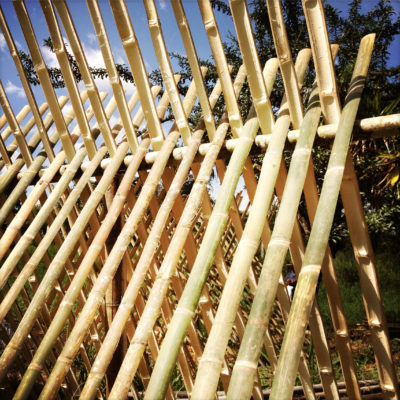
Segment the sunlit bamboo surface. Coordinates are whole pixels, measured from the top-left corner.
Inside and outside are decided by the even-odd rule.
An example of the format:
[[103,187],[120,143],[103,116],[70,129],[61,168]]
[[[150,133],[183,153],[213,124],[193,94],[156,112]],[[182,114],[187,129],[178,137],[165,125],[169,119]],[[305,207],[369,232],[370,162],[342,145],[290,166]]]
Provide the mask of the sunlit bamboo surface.
[[[313,344],[324,399],[340,399],[344,388],[349,399],[362,399],[364,383],[357,380],[358,373],[328,239],[339,194],[342,200],[359,275],[383,399],[400,399],[371,243],[367,230],[355,171],[348,149],[351,137],[399,135],[400,115],[355,120],[373,46],[374,34],[363,38],[345,103],[340,105],[334,66],[338,46],[329,42],[321,0],[302,0],[311,46],[294,55],[287,37],[280,0],[266,0],[276,57],[260,64],[246,0],[227,0],[242,60],[240,69],[227,65],[218,18],[211,0],[198,0],[197,18],[208,41],[216,71],[214,87],[206,87],[205,78],[210,69],[201,64],[185,0],[171,0],[171,13],[176,19],[163,20],[163,2],[143,0],[143,15],[132,15],[128,1],[114,0],[107,4],[89,0],[79,6],[92,23],[109,82],[110,95],[97,87],[68,0],[40,0],[36,9],[47,28],[68,95],[56,96],[35,30],[32,9],[22,0],[14,0],[14,20],[8,20],[0,5],[0,30],[17,71],[27,100],[23,109],[13,109],[13,95],[7,92],[0,72],[0,337],[0,398],[27,399],[175,399],[179,398],[290,399],[294,393],[297,375],[306,400],[319,399],[311,373],[311,360],[303,349],[304,342]],[[177,28],[193,78],[183,95],[179,91],[181,79],[169,54],[175,51],[167,37],[171,25]],[[327,293],[335,340],[329,343],[314,291],[321,271]],[[13,34],[16,24],[22,31],[40,85],[38,89],[28,82]],[[319,200],[311,150],[320,145],[332,149]],[[116,65],[117,55],[111,43],[111,34],[118,39],[134,79],[132,95],[127,95]],[[142,48],[152,45],[160,74],[160,85],[151,86]],[[293,301],[285,286],[282,269],[288,258],[299,278]],[[303,194],[312,234],[307,238],[296,217]],[[149,41],[143,45],[135,28],[138,17],[148,24]],[[338,383],[332,366],[338,355],[343,381]],[[261,371],[268,364],[274,376],[268,387]],[[270,96],[276,85],[283,85],[285,94],[278,100]],[[244,90],[251,99],[250,108],[240,100]],[[73,68],[78,68],[83,84],[76,83]],[[69,51],[77,62],[71,66]],[[44,102],[37,100],[39,89]]]

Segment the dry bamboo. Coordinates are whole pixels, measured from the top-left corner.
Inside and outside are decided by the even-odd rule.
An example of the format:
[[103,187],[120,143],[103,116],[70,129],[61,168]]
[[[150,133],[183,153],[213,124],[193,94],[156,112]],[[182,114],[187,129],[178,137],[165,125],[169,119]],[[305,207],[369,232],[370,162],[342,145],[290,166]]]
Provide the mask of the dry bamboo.
[[67,5],[64,0],[56,0],[54,3],[70,43],[71,48],[76,60],[88,93],[89,99],[91,103],[104,141],[111,156],[113,156],[116,149],[115,141],[112,134],[106,114],[99,96],[98,91],[91,73],[84,53]]
[[132,154],[136,151],[138,145],[135,128],[132,122],[129,109],[118,72],[116,68],[110,45],[101,13],[97,0],[87,0],[87,4],[92,21],[96,34],[105,64],[109,77],[114,96],[116,100],[120,116]]
[[240,137],[240,133],[243,125],[239,108],[236,99],[235,94],[224,51],[218,27],[214,15],[211,4],[208,1],[198,0],[198,2],[204,25],[209,41],[219,78],[220,78],[230,125],[233,137]]
[[9,125],[19,146],[19,149],[26,165],[30,166],[33,160],[25,138],[17,121],[8,99],[1,81],[0,82],[0,104],[7,119]]
[[170,100],[176,123],[184,143],[187,144],[190,137],[191,133],[187,118],[183,109],[181,99],[174,81],[172,69],[165,44],[162,31],[161,24],[159,20],[156,8],[153,0],[144,0],[144,4],[148,19],[148,23],[153,43],[164,84]]
[[371,34],[362,39],[352,79],[338,127],[338,133],[334,142],[322,189],[321,195],[303,262],[285,334],[281,352],[271,392],[271,399],[291,399],[295,378],[295,371],[293,367],[298,359],[303,342],[306,326],[314,296],[320,270],[329,236],[344,169],[350,138],[367,72],[375,35]]
[[[80,96],[73,72],[70,65],[68,57],[53,6],[50,0],[41,0],[40,4],[47,23],[55,54],[58,60],[63,77],[70,99],[81,133],[89,158],[92,159],[97,150],[96,145],[91,134],[90,128]],[[88,94],[91,99],[91,91],[88,89]]]
[[8,187],[10,183],[18,173],[20,170],[25,164],[23,160],[21,159],[17,159],[8,167],[6,172],[0,176],[0,194]]
[[155,150],[159,150],[163,140],[163,131],[159,120],[157,116],[157,112],[151,96],[150,88],[142,56],[132,25],[126,5],[122,0],[111,0],[110,4],[118,30],[134,79],[135,83],[145,115],[149,133],[152,139],[152,143]]
[[[69,252],[60,249],[52,263],[53,266],[51,274],[49,268],[17,329],[17,330],[4,351],[0,359],[0,379],[4,378],[6,372],[12,362],[15,358],[18,350],[29,332],[41,307],[53,288],[53,284],[64,264],[63,257],[68,257]],[[91,162],[91,168],[85,172],[74,189],[70,194],[63,207],[50,227],[45,236],[33,254],[29,262],[25,267],[34,269],[40,261],[51,243],[54,237],[58,232],[62,224],[74,206],[79,196],[87,184],[93,172],[105,154],[106,150],[101,148]],[[98,202],[93,205],[88,202],[85,206],[86,210],[83,214],[83,209],[80,215],[81,219],[90,217],[87,210],[93,211],[97,206]],[[75,224],[71,231],[78,232],[77,239],[85,226],[79,226],[79,224]],[[75,240],[73,236],[68,235],[67,240],[62,245],[69,246],[71,241]],[[94,192],[93,199],[96,200],[100,196]]]
[[195,84],[197,89],[199,100],[202,110],[202,116],[210,143],[212,141],[215,134],[215,123],[213,114],[211,109],[209,97],[208,98],[199,64],[197,55],[190,30],[182,4],[181,0],[170,1],[173,9],[175,16],[182,38]]
[[126,171],[107,214],[89,247],[72,281],[68,290],[64,296],[63,300],[29,366],[26,371],[15,395],[13,399],[25,399],[29,394],[37,377],[44,365],[46,359],[52,348],[54,343],[61,332],[75,302],[88,276],[92,269],[93,264],[98,256],[111,230],[119,216],[124,205],[126,197],[141,161],[150,143],[149,139],[144,139],[138,148],[133,160]]
[[[272,133],[274,122],[274,116],[271,104],[266,89],[254,39],[247,7],[246,2],[242,0],[230,0],[231,11],[244,63],[248,72],[248,79],[254,105],[259,121],[261,129],[263,134],[267,134]],[[289,95],[288,101],[291,100]],[[295,74],[293,69],[294,77]]]
[[[157,187],[158,183],[171,153],[179,137],[179,132],[174,124],[170,133],[165,140],[156,160],[135,204],[132,211],[114,245],[95,283],[84,307],[52,371],[40,396],[41,399],[46,399],[55,395],[65,376],[77,352],[85,334],[89,324],[93,319],[107,288],[112,280],[118,266],[124,255],[129,243],[141,220]],[[184,101],[184,106],[188,112],[192,108],[196,98],[195,89],[195,84],[190,86]]]
[[47,155],[50,161],[53,161],[54,157],[54,153],[48,137],[47,132],[45,128],[34,96],[30,85],[27,79],[12,36],[0,5],[0,28],[3,33],[7,45],[16,67],[29,104],[42,142]]
[[[178,262],[187,237],[191,229],[192,224],[202,200],[203,194],[218,153],[228,128],[226,115],[222,120],[217,130],[212,144],[212,148],[203,161],[199,173],[193,186],[189,197],[186,203],[184,211],[180,219],[165,256],[152,289],[150,296],[143,314],[138,325],[110,395],[110,399],[116,396],[125,395],[129,389],[129,385],[135,373],[147,342],[148,337],[151,331],[163,301],[163,294],[167,290],[169,279],[174,272]],[[236,78],[238,92],[239,92],[245,76],[244,68],[241,68]],[[156,290],[158,286],[161,290]],[[165,275],[166,279],[162,279]]]
[[[251,210],[242,236],[233,259],[228,278],[225,283],[215,320],[199,365],[194,390],[192,394],[194,399],[207,398],[213,398],[216,391],[223,358],[230,335],[235,316],[253,257],[259,246],[260,239],[264,226],[272,197],[276,178],[278,173],[290,120],[287,114],[288,105],[285,98],[282,103],[267,151],[264,157],[262,168]],[[253,370],[253,376],[248,380],[251,395],[255,375],[258,370]],[[319,118],[318,109],[315,117]],[[299,73],[304,74],[304,70]]]
[[[133,274],[117,312],[104,340],[105,344],[100,351],[97,356],[82,392],[81,399],[91,399],[95,395],[95,391],[101,382],[110,361],[111,357],[129,316],[132,308],[152,261],[160,241],[161,235],[176,199],[185,180],[189,171],[201,140],[204,130],[202,122],[195,131],[190,140],[190,143],[181,163],[176,173],[165,198],[154,220],[153,226],[147,239],[138,263]],[[215,105],[211,103],[211,108]]]
[[18,18],[26,41],[31,55],[33,64],[35,68],[52,115],[65,152],[66,152],[68,160],[72,160],[75,153],[75,150],[69,133],[59,106],[50,78],[34,33],[32,25],[23,0],[13,1],[14,7]]

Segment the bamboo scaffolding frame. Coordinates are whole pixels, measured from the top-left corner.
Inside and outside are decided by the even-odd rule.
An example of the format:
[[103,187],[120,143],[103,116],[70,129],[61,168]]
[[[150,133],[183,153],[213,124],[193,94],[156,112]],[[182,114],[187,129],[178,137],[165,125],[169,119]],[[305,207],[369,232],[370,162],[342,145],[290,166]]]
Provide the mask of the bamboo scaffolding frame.
[[[321,0],[302,0],[313,54],[321,106],[311,106],[303,123],[302,102],[292,60],[279,0],[267,0],[268,12],[286,96],[275,122],[269,98],[278,64],[277,59],[269,60],[269,77],[262,76],[246,1],[228,1],[242,58],[248,74],[252,113],[244,126],[236,97],[245,77],[244,66],[233,85],[211,1],[197,1],[217,71],[217,81],[209,98],[182,1],[170,2],[193,76],[189,94],[182,103],[176,87],[181,76],[173,74],[154,0],[146,0],[144,7],[165,90],[161,98],[156,100],[162,86],[151,87],[125,1],[110,1],[110,8],[135,81],[136,91],[128,101],[124,94],[98,1],[87,0],[87,5],[114,95],[105,107],[102,103],[107,93],[98,93],[65,0],[40,1],[72,105],[68,111],[61,111],[68,97],[56,98],[23,0],[14,0],[14,6],[47,102],[39,107],[26,76],[3,11],[0,7],[0,27],[22,82],[28,103],[15,115],[1,87],[2,106],[6,111],[0,118],[0,283],[3,288],[0,306],[0,333],[6,347],[0,359],[0,379],[4,379],[11,366],[23,376],[14,398],[38,397],[36,383],[45,385],[40,398],[58,397],[59,386],[67,397],[120,399],[130,392],[134,398],[177,398],[167,376],[176,370],[189,397],[213,398],[219,382],[229,398],[264,397],[257,365],[262,345],[274,377],[271,398],[291,398],[293,377],[299,373],[306,399],[316,399],[306,356],[301,356],[300,332],[293,328],[293,319],[302,315],[302,328],[309,326],[325,397],[335,399],[341,395],[335,381],[328,343],[317,303],[312,298],[312,290],[303,295],[306,271],[300,272],[305,249],[299,222],[294,217],[303,190],[310,225],[318,229],[318,196],[312,161],[305,167],[311,147],[328,146],[339,141],[343,129],[333,64]],[[383,398],[398,398],[398,388],[370,241],[366,230],[358,186],[351,158],[347,157],[340,189],[357,264]],[[315,285],[316,270],[321,268],[348,397],[362,398],[351,352],[351,343],[329,247],[322,262],[316,267],[310,285]],[[271,298],[264,310],[268,313],[274,300],[283,324],[289,319],[279,360],[275,348],[276,323],[260,320],[262,340],[243,358],[256,307],[266,279],[272,288],[265,291]],[[354,121],[344,128],[356,139],[399,135],[399,114]],[[284,225],[281,254],[289,250],[294,270],[300,278],[292,308],[278,263],[271,262],[277,236]],[[57,19],[63,24],[89,91],[79,92],[74,79]],[[197,94],[202,122],[193,130],[187,120]],[[216,128],[212,109],[221,92],[227,108]],[[215,202],[206,186],[212,170],[222,183]],[[239,304],[241,290],[230,289],[233,282],[243,288],[253,305],[247,325],[248,311]],[[173,127],[167,133],[161,121],[171,101]],[[259,157],[266,150],[259,178],[249,154]],[[283,149],[293,153],[289,174],[281,160]],[[180,192],[187,176],[195,182],[188,198]],[[239,176],[243,178],[245,195],[234,195]],[[108,146],[112,155],[118,141],[118,165],[105,154]],[[111,118],[118,107],[119,120],[111,126]],[[321,109],[326,124],[316,127]],[[305,313],[295,311],[307,297]],[[262,260],[276,276],[261,270]],[[282,215],[290,213],[291,222],[282,224]],[[299,52],[303,60],[301,68],[306,67],[307,52]],[[240,344],[239,356],[231,375],[231,367]],[[291,383],[282,380],[282,371],[290,375]],[[87,378],[77,371],[77,364],[88,373]],[[144,127],[148,130],[138,139],[136,132]],[[235,275],[239,265],[242,276],[236,283]],[[89,121],[95,115],[98,122],[90,128]],[[295,330],[297,337],[292,340],[286,336]],[[50,255],[53,247],[58,250],[53,261]],[[253,138],[259,125],[263,134]],[[73,121],[77,125],[70,133],[68,127]],[[82,360],[72,364],[79,351]],[[83,108],[88,97],[93,106]],[[42,266],[49,272],[41,279]],[[350,102],[358,102],[358,91]],[[249,126],[252,138],[245,138]],[[173,21],[164,21],[164,30]],[[308,137],[306,149],[300,150]]]

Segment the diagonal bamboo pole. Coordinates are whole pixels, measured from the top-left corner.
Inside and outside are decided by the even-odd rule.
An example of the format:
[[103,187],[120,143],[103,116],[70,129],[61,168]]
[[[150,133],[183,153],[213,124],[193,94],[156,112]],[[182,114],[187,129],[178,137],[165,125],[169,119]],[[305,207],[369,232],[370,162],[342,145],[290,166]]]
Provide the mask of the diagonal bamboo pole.
[[64,296],[63,300],[30,364],[27,369],[13,399],[25,399],[29,394],[52,348],[54,343],[61,332],[75,302],[92,268],[93,264],[98,256],[113,226],[118,218],[125,203],[126,197],[141,161],[150,143],[149,139],[144,139],[141,143],[121,182],[108,212],[88,249],[80,265],[68,290]]
[[65,152],[69,161],[73,159],[75,151],[72,141],[58,103],[45,63],[35,36],[31,22],[24,3],[22,0],[18,0],[13,2],[14,7],[24,35],[27,44],[31,55],[33,64],[36,71],[52,115]]
[[[89,158],[92,159],[97,150],[83,106],[73,72],[71,68],[58,22],[52,4],[50,0],[41,0],[40,2],[43,13],[47,23],[55,54],[58,60],[63,77],[77,121]],[[91,91],[88,89],[88,94],[91,100]]]
[[[264,157],[261,173],[250,213],[242,236],[233,259],[228,278],[225,284],[213,326],[200,362],[192,395],[194,399],[201,399],[213,398],[217,389],[218,381],[224,355],[234,321],[236,310],[239,304],[243,290],[252,260],[259,246],[260,239],[269,208],[273,193],[276,178],[278,174],[283,149],[290,120],[285,115],[288,105],[283,98],[279,114],[281,118],[277,119],[267,151]],[[247,380],[252,390],[256,369],[252,377]],[[314,118],[319,121],[318,109]],[[304,145],[304,140],[299,147]]]
[[[129,385],[136,370],[146,345],[148,336],[151,332],[164,298],[163,294],[168,288],[169,278],[174,273],[186,240],[201,203],[204,191],[219,151],[221,147],[229,125],[228,125],[226,114],[216,132],[212,145],[212,149],[207,154],[201,165],[200,170],[185,206],[184,211],[180,219],[156,279],[150,295],[152,297],[148,301],[146,307],[138,325],[111,393],[110,394],[110,399],[121,394],[125,395],[129,389]],[[244,68],[241,68],[236,78],[238,93],[244,80],[245,74]],[[161,279],[165,275],[168,279]],[[160,291],[156,289],[159,287]]]
[[109,77],[114,96],[116,100],[120,116],[132,154],[136,151],[138,144],[135,128],[132,122],[129,109],[118,72],[114,60],[106,31],[105,26],[97,0],[87,0],[87,4],[92,21],[102,54]]
[[[176,173],[165,198],[157,213],[151,230],[139,260],[111,326],[110,326],[104,341],[105,344],[100,351],[97,356],[82,392],[81,399],[91,399],[95,394],[95,390],[101,382],[113,354],[113,350],[118,342],[123,329],[128,319],[132,308],[152,261],[154,257],[160,241],[162,232],[169,217],[171,210],[183,184],[186,178],[201,140],[204,130],[202,122],[195,131]],[[216,85],[218,91],[221,92],[220,85]]]
[[[156,160],[135,204],[108,258],[99,275],[76,324],[75,325],[52,371],[40,396],[41,399],[46,399],[54,396],[62,382],[77,352],[90,323],[93,319],[103,297],[136,230],[143,216],[156,189],[170,155],[173,150],[180,135],[174,124],[170,133],[165,140]],[[184,100],[184,105],[188,113],[192,108],[196,98],[195,85],[191,84]]]
[[133,29],[132,25],[126,5],[122,0],[111,0],[110,4],[116,24],[134,79],[135,83],[145,115],[149,133],[152,139],[152,143],[155,150],[159,150],[164,137],[161,125],[157,116],[157,112],[151,96],[149,83],[139,45]]
[[[385,398],[400,398],[400,393],[398,387],[398,382],[393,365],[388,334],[377,277],[373,250],[367,229],[360,194],[358,183],[352,160],[349,154],[346,164],[341,190],[341,196],[355,256],[360,277],[360,284],[368,321],[372,334],[372,340],[378,372]],[[316,64],[317,79],[321,90],[321,101],[323,105],[324,117],[327,123],[338,123],[340,115],[340,104],[338,98],[333,64],[329,59],[325,59],[324,49],[329,42],[322,3],[318,0],[314,2],[303,2],[303,7],[312,45],[313,52],[316,58],[322,61]],[[336,330],[336,338],[346,340],[347,332],[342,330]],[[375,289],[371,291],[371,283]]]
[[9,125],[19,146],[19,149],[26,165],[29,167],[33,160],[32,155],[28,147],[27,143],[19,125],[17,121],[8,99],[1,81],[0,82],[0,104],[7,119]]
[[150,32],[153,44],[165,87],[171,102],[171,107],[173,111],[175,122],[181,134],[184,144],[187,144],[191,134],[191,132],[185,112],[184,112],[180,96],[173,78],[173,73],[164,40],[161,26],[155,5],[153,0],[144,0],[144,4],[147,15]]
[[210,143],[212,141],[216,130],[214,118],[210,104],[210,100],[208,97],[205,87],[195,47],[193,41],[191,33],[182,4],[181,0],[174,0],[176,1],[171,1],[171,3],[184,45],[190,66],[192,73],[193,79],[196,85],[200,104],[202,109],[202,115]]
[[271,393],[271,399],[291,399],[295,378],[295,371],[293,367],[298,359],[303,342],[306,326],[314,296],[322,262],[324,257],[338,197],[351,135],[367,72],[372,51],[375,35],[371,34],[363,38],[361,42],[349,90],[338,127],[338,133],[334,142],[321,193],[309,241],[307,247],[292,306]]
[[53,161],[54,157],[54,153],[40,114],[41,114],[37,104],[30,85],[27,78],[16,48],[15,44],[2,10],[0,5],[0,28],[3,33],[7,45],[16,67],[29,104],[42,142],[47,155],[50,161]]
[[[52,284],[56,279],[64,264],[64,257],[68,257],[69,253],[60,249],[57,254],[52,263],[53,267],[51,273],[49,268],[41,283],[40,288],[36,292],[34,297],[31,302],[29,307],[20,323],[16,332],[4,351],[0,359],[0,379],[3,379],[9,366],[15,358],[18,350],[26,336],[28,335],[37,315],[50,292],[53,288]],[[91,162],[91,167],[84,173],[76,186],[70,195],[43,239],[31,258],[27,268],[33,265],[37,266],[46,251],[75,204],[80,194],[87,184],[94,170],[98,165],[106,152],[106,148],[101,148]],[[88,201],[84,208],[85,213],[81,212],[81,219],[89,219],[92,210],[96,209],[98,202],[93,204],[100,195],[94,192],[92,203]],[[82,226],[75,224],[71,231],[78,232],[77,238],[86,225]],[[64,241],[63,245],[68,246],[75,240],[73,236],[68,235],[69,239]],[[122,146],[121,154],[124,148]]]
[[[222,183],[221,189],[212,213],[194,265],[165,337],[146,393],[145,398],[150,399],[163,398],[166,389],[175,364],[176,358],[197,305],[211,266],[221,237],[227,221],[228,213],[237,183],[252,143],[257,133],[259,126],[258,120],[255,114],[255,107],[252,107],[247,121],[243,128],[243,132],[240,138],[240,144],[235,149],[232,155]],[[167,280],[163,277],[160,281]]]
[[116,145],[111,130],[108,119],[99,96],[99,94],[84,53],[67,5],[64,0],[56,0],[54,3],[70,43],[71,48],[76,60],[88,93],[89,99],[92,105],[104,141],[111,156],[113,156],[116,150]]

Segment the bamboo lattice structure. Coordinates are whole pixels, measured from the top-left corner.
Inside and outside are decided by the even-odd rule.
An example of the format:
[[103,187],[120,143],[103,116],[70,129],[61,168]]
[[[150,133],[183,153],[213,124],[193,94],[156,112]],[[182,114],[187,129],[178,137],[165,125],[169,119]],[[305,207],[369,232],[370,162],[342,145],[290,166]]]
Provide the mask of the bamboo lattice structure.
[[[279,0],[266,0],[276,55],[262,67],[258,56],[246,0],[229,0],[232,20],[244,64],[235,72],[227,63],[216,17],[210,0],[198,0],[198,18],[203,23],[214,60],[217,79],[210,91],[203,82],[208,69],[200,65],[192,32],[185,13],[185,2],[170,0],[175,20],[161,25],[158,4],[153,0],[144,0],[143,17],[147,22],[163,85],[151,86],[135,28],[135,20],[124,0],[110,0],[109,13],[115,20],[106,22],[97,0],[88,0],[79,7],[90,16],[109,80],[112,96],[98,89],[66,0],[41,0],[36,12],[42,12],[68,95],[57,97],[24,0],[13,0],[16,21],[8,21],[0,6],[0,29],[19,75],[28,103],[17,113],[0,79],[0,270],[0,389],[13,377],[18,376],[7,395],[16,399],[93,398],[210,399],[224,395],[229,399],[262,399],[267,395],[276,400],[293,398],[297,374],[306,400],[319,398],[310,372],[310,360],[303,350],[304,339],[313,341],[322,391],[326,399],[340,399],[343,386],[349,399],[362,399],[366,383],[359,381],[333,258],[328,242],[339,195],[342,200],[359,275],[382,397],[397,400],[400,396],[374,260],[349,145],[352,137],[379,137],[399,134],[400,114],[355,121],[374,43],[374,33],[362,39],[344,104],[340,105],[334,66],[339,47],[329,42],[321,0],[302,0],[311,46],[292,56]],[[165,37],[170,24],[177,24],[193,78],[184,96],[177,91],[181,76],[174,74]],[[25,73],[12,32],[18,19],[46,102],[40,105]],[[134,93],[128,98],[119,75],[107,26],[113,22],[134,80]],[[335,339],[333,344],[328,341],[315,292],[321,271],[328,298]],[[331,149],[322,189],[319,195],[311,154],[317,139]],[[288,252],[299,281],[292,300],[284,284],[282,271]],[[307,242],[296,217],[303,193],[312,232]],[[274,372],[272,388],[265,388],[260,375],[260,358],[266,359]],[[280,73],[285,93],[279,104],[272,104],[270,96]],[[77,85],[67,50],[71,49],[84,85]],[[251,106],[247,114],[238,101],[242,90],[250,92]],[[332,358],[337,351],[344,382],[336,382]],[[283,342],[280,349],[275,337],[275,318],[281,318]],[[213,176],[221,183],[216,199],[212,196],[209,183]],[[262,156],[261,173],[256,177],[251,156]],[[312,87],[303,87],[308,73],[316,77]],[[202,113],[194,125],[189,116],[200,108]],[[183,191],[187,178],[194,180],[188,194]],[[288,170],[282,155],[286,148],[290,153]],[[171,380],[183,382],[179,394]],[[237,193],[239,179],[244,181],[242,192]],[[249,204],[241,206],[245,193]],[[308,68],[312,58],[315,71]]]

